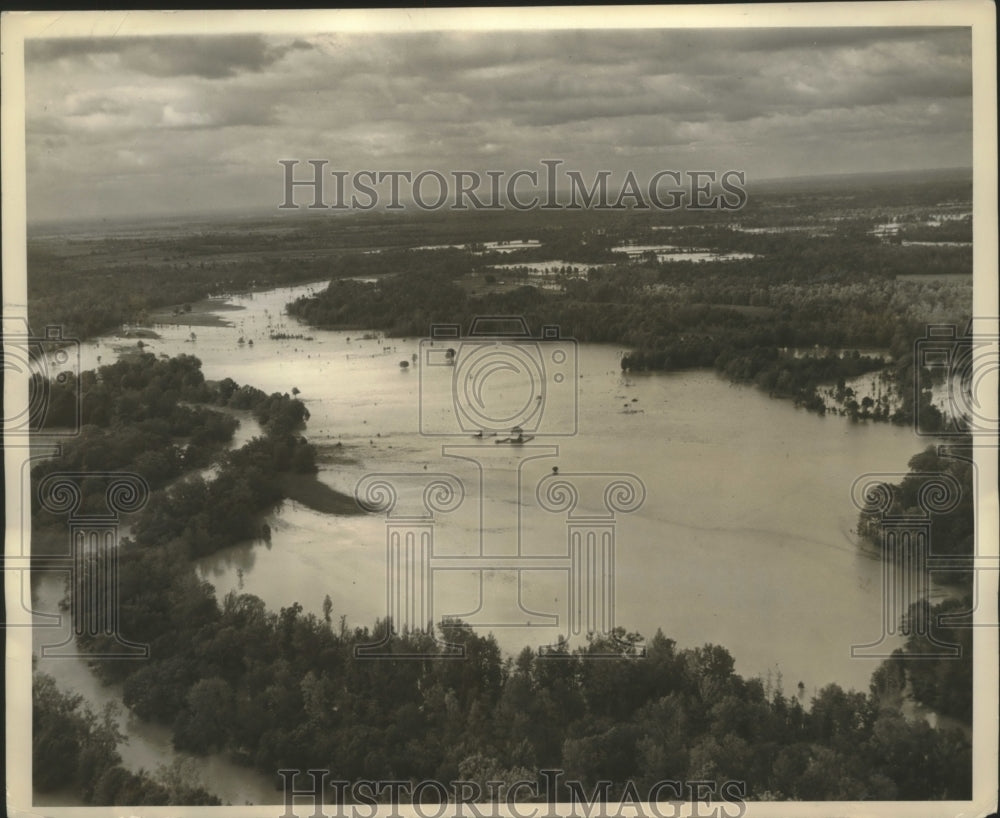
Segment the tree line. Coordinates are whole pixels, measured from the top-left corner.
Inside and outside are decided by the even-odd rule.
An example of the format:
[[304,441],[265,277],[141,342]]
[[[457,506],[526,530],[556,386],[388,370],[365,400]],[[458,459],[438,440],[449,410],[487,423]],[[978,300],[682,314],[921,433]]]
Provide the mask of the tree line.
[[[935,730],[923,722],[906,720],[900,709],[907,680],[922,700],[960,714],[954,689],[960,666],[905,674],[901,655],[878,669],[866,694],[827,685],[808,701],[770,683],[736,674],[732,655],[718,644],[684,649],[659,632],[640,651],[641,637],[621,631],[573,648],[563,643],[505,658],[492,635],[482,636],[458,621],[440,622],[433,631],[394,633],[390,620],[359,628],[336,616],[337,600],[327,597],[320,618],[295,603],[274,613],[253,595],[231,592],[220,601],[209,583],[198,579],[191,558],[255,534],[247,525],[280,499],[267,479],[275,469],[310,466],[294,436],[308,416],[299,402],[226,381],[216,385],[199,383],[197,359],[185,359],[179,368],[192,395],[204,386],[220,405],[253,407],[266,434],[221,459],[216,480],[184,479],[156,490],[118,551],[120,621],[128,639],[150,644],[149,662],[102,662],[94,667],[103,680],[123,683],[123,703],[139,717],[170,726],[175,747],[198,754],[220,751],[270,776],[281,768],[329,768],[345,779],[535,780],[544,768],[559,768],[589,788],[606,779],[613,781],[611,796],[622,793],[629,780],[745,780],[749,798],[814,799],[965,798],[970,786],[969,743],[960,731]],[[120,392],[144,391],[168,363],[149,359],[130,362],[100,380],[112,388],[112,404]],[[100,798],[146,797],[132,780],[116,772]],[[358,648],[382,642],[390,656],[375,661],[358,656]],[[109,639],[83,637],[82,646],[113,651]],[[443,658],[443,644],[463,646],[464,659]],[[392,653],[425,654],[425,659],[391,660]],[[95,740],[109,746],[108,736],[98,731]],[[59,706],[47,694],[40,706]],[[612,652],[617,658],[587,658]]]
[[[129,472],[140,475],[154,491],[149,502],[134,524],[148,538],[189,528],[192,534],[188,539],[192,555],[207,553],[259,533],[261,514],[285,497],[279,478],[284,473],[315,474],[315,448],[300,435],[309,414],[302,402],[285,394],[267,394],[255,387],[238,385],[229,377],[215,384],[205,381],[198,358],[186,354],[165,360],[150,353],[130,353],[113,364],[82,373],[79,382],[53,380],[48,387],[53,406],[79,406],[82,420],[78,435],[64,442],[57,457],[41,461],[31,472],[33,493],[47,475],[62,472]],[[37,553],[62,553],[65,549],[65,519],[36,504],[32,506],[32,524]],[[238,450],[226,450],[239,421],[226,409],[250,410],[263,431]],[[81,512],[103,513],[105,486],[100,479],[80,479]],[[215,464],[217,476],[210,481],[191,473]],[[58,411],[48,412],[46,422],[56,427],[64,422]]]
[[[154,639],[150,662],[121,664],[125,704],[139,716],[171,726],[175,747],[195,753],[223,752],[269,776],[283,768],[332,770],[339,779],[475,781],[487,792],[486,781],[539,780],[541,769],[558,768],[590,790],[600,781],[611,780],[610,797],[619,797],[630,780],[641,790],[660,780],[743,780],[750,798],[824,800],[967,799],[971,774],[970,745],[961,731],[932,729],[925,721],[906,719],[900,709],[906,679],[900,655],[876,671],[867,694],[828,684],[807,702],[775,685],[735,674],[732,654],[717,644],[681,649],[658,631],[640,654],[621,647],[623,631],[611,639],[592,636],[585,647],[558,645],[543,653],[526,648],[516,657],[503,657],[492,635],[481,636],[457,621],[440,622],[433,636],[423,632],[392,634],[389,620],[360,629],[305,613],[298,603],[271,613],[255,596],[231,592],[218,604],[210,588],[191,579],[189,567],[165,557],[144,560],[144,582],[157,584],[129,593],[127,622],[133,629],[145,612],[143,638]],[[376,659],[359,657],[355,649],[382,642],[386,654]],[[464,659],[444,658],[442,643],[463,646]],[[426,658],[393,660],[393,654],[424,654]],[[590,657],[617,651],[620,658]],[[172,604],[155,605],[162,593]]]
[[35,671],[32,689],[32,780],[35,793],[74,792],[87,806],[124,805],[221,805],[221,801],[198,785],[192,785],[185,770],[168,768],[155,776],[144,770],[133,772],[124,767],[117,747],[124,739],[115,719],[116,712],[111,706],[98,715],[83,701],[83,697],[59,690],[53,677]]
[[[857,533],[876,548],[882,549],[884,521],[909,517],[930,522],[928,548],[930,556],[957,556],[971,558],[975,552],[976,468],[971,459],[970,438],[956,438],[955,444],[945,452],[932,445],[912,457],[908,463],[909,473],[896,483],[887,483],[884,487],[889,493],[888,508],[883,512],[860,512]],[[951,587],[952,595],[935,604],[922,600],[913,604],[905,617],[909,632],[904,652],[920,659],[897,664],[897,672],[906,676],[913,699],[937,712],[971,724],[973,705],[973,658],[972,627],[953,621],[971,618],[974,573],[971,566],[963,570],[936,571],[931,575],[937,584]],[[953,478],[959,492],[953,507],[939,511],[928,510],[920,505],[920,493],[935,475]],[[938,642],[958,647],[958,656],[922,656],[938,649],[930,641],[920,638],[920,632],[928,630]],[[900,556],[900,569],[907,569],[906,557]]]
[[[311,325],[331,329],[378,328],[393,336],[426,336],[434,323],[457,323],[467,328],[476,315],[519,314],[533,327],[559,323],[564,336],[583,341],[620,344],[631,349],[622,358],[622,368],[633,371],[712,368],[735,381],[755,384],[777,397],[788,398],[813,411],[826,411],[819,387],[885,368],[896,405],[846,406],[852,417],[911,423],[918,411],[926,432],[948,421],[931,405],[929,393],[914,397],[914,345],[930,322],[966,325],[971,308],[971,286],[929,279],[916,281],[842,273],[833,281],[802,273],[802,258],[786,255],[759,260],[705,264],[618,265],[591,271],[586,279],[567,280],[559,292],[524,286],[477,296],[468,291],[454,271],[460,268],[460,250],[403,253],[395,274],[373,282],[333,279],[324,291],[289,303],[288,313]],[[882,355],[858,355],[860,349],[883,349]],[[782,274],[782,258],[794,265]],[[375,264],[371,255],[358,270]]]

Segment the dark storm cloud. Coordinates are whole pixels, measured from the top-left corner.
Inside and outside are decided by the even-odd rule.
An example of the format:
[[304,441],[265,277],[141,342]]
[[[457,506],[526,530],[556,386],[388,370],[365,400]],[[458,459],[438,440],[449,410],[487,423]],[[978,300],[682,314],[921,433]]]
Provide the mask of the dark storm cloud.
[[[911,99],[959,98],[971,96],[970,37],[968,28],[842,29],[811,29],[500,32],[488,38],[466,34],[442,33],[343,39],[336,59],[337,71],[316,79],[320,86],[332,82],[340,92],[364,93],[364,114],[375,120],[387,118],[386,108],[403,106],[416,120],[437,116],[448,122],[465,110],[467,115],[531,126],[552,126],[605,118],[650,115],[737,122],[791,110],[884,105]],[[450,107],[436,104],[435,98],[453,100]]]
[[808,48],[853,47],[860,48],[876,42],[941,40],[942,37],[951,37],[958,43],[964,38],[967,47],[971,36],[969,27],[844,27],[840,28],[794,28],[711,30],[691,30],[697,40],[703,46],[715,48],[732,48],[740,51],[772,53],[787,49]]
[[192,76],[208,79],[228,78],[242,72],[260,72],[271,66],[290,50],[310,48],[304,41],[297,40],[288,45],[274,46],[258,35],[196,37],[186,36],[113,37],[82,39],[51,39],[26,42],[26,60],[44,62],[68,58],[111,54],[119,57],[122,67],[157,77]]
[[971,38],[969,28],[733,29],[691,29],[316,33],[303,40],[281,36],[144,37],[37,41],[27,47],[27,148],[35,179],[47,175],[83,189],[110,172],[120,179],[185,179],[212,187],[201,192],[212,201],[227,202],[254,179],[264,191],[279,157],[333,157],[340,167],[532,167],[539,157],[563,155],[583,169],[637,167],[670,161],[697,166],[723,163],[763,176],[918,165],[930,167],[960,164],[971,158]]
[[501,65],[515,65],[541,61],[558,61],[581,71],[612,65],[633,64],[645,69],[678,67],[694,71],[703,69],[708,73],[733,70],[744,55],[751,60],[793,50],[848,48],[861,49],[875,43],[928,42],[936,53],[967,52],[972,38],[968,27],[849,28],[826,29],[809,28],[741,29],[641,29],[499,32],[487,39],[467,34],[432,32],[374,38],[365,52],[384,67],[405,66],[430,75],[456,75],[466,71]]

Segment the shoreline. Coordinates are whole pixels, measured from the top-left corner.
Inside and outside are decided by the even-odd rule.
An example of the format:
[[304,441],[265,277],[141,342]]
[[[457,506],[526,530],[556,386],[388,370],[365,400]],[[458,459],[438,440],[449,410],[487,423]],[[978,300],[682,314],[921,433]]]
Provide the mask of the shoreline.
[[342,493],[328,486],[319,479],[318,474],[298,474],[287,472],[277,475],[277,481],[286,499],[300,503],[314,511],[335,516],[347,516],[362,515],[367,513],[359,507],[354,497]]
[[231,327],[235,325],[216,314],[221,311],[244,311],[245,307],[233,304],[225,297],[209,297],[188,305],[190,309],[186,311],[178,312],[178,308],[186,305],[170,305],[150,313],[150,323],[155,324],[180,326],[223,327]]

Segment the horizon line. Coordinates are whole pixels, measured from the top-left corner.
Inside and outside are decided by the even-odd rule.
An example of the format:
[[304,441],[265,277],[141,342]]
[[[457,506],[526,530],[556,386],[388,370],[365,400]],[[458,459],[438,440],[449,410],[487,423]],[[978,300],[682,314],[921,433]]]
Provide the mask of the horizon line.
[[[211,210],[191,211],[165,211],[161,213],[102,215],[69,217],[63,216],[26,219],[26,228],[50,227],[65,225],[96,224],[108,222],[116,224],[132,224],[156,220],[166,220],[175,221],[207,217],[256,219],[265,218],[269,215],[285,218],[294,216],[275,207],[273,212],[242,207],[219,207]],[[755,179],[748,178],[744,186],[750,190],[755,185],[775,185],[786,183],[820,182],[865,177],[882,178],[924,174],[967,174],[971,177],[975,167],[969,165],[877,171],[860,170],[828,173],[809,173],[790,176],[768,176]],[[381,214],[385,211],[341,211],[326,211],[327,214],[346,216],[363,214]],[[319,211],[303,206],[292,212],[319,215]],[[444,212],[465,213],[475,212],[474,210],[452,211],[442,208]],[[419,211],[423,215],[429,215],[437,211]],[[393,211],[392,215],[403,215],[403,211]],[[587,207],[578,212],[584,212],[595,209]],[[533,208],[522,212],[531,213],[537,208]],[[556,195],[563,191],[557,189]]]

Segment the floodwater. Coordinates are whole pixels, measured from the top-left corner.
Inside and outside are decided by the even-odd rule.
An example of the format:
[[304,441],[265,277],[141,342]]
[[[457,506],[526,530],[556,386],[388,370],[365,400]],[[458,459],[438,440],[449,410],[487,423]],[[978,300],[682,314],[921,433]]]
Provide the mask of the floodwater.
[[562,260],[552,260],[537,262],[520,262],[492,265],[490,269],[497,270],[527,270],[538,274],[547,273],[555,274],[562,270],[570,270],[576,272],[589,270],[608,266],[604,264],[575,262]]
[[[807,697],[829,682],[865,691],[878,660],[851,658],[851,644],[876,642],[881,635],[881,562],[857,543],[851,485],[866,472],[905,473],[907,461],[928,444],[907,429],[818,416],[703,371],[622,375],[619,347],[563,342],[551,348],[507,342],[500,347],[457,341],[458,365],[441,365],[444,344],[307,328],[282,312],[284,304],[318,285],[303,285],[233,298],[243,310],[220,313],[233,326],[207,327],[158,327],[161,338],[143,341],[154,354],[196,354],[208,379],[233,378],[271,392],[299,390],[311,414],[306,434],[321,450],[320,480],[349,494],[367,475],[386,475],[399,494],[395,514],[423,514],[433,524],[432,579],[420,599],[435,620],[455,614],[495,634],[505,652],[552,643],[572,629],[574,575],[568,542],[572,524],[613,529],[614,578],[599,619],[651,637],[659,627],[681,647],[720,643],[735,656],[737,671],[747,676],[781,673],[788,694],[802,681]],[[198,561],[197,570],[222,595],[236,588],[260,596],[272,610],[297,602],[318,615],[327,593],[349,626],[368,624],[394,610],[387,577],[387,519],[384,513],[336,518],[288,501],[270,516],[272,542],[241,544]],[[276,798],[267,779],[213,756],[201,766],[212,790],[233,804]],[[131,742],[121,749],[129,767],[152,769],[175,758],[166,730],[122,717]],[[37,666],[98,706],[118,693],[99,685],[84,661],[45,658]],[[449,511],[427,509],[420,499],[437,474],[458,482],[461,502]],[[581,494],[571,520],[565,508],[543,507],[554,469]],[[99,353],[108,364],[119,339],[104,339],[81,347],[84,367],[94,367]],[[606,488],[619,479],[631,484],[642,503],[606,502]],[[52,577],[41,584],[39,609],[52,610],[62,590]],[[491,355],[501,364],[484,373],[462,362]],[[507,423],[524,427],[524,445],[497,444],[510,435]],[[269,340],[278,331],[314,339]],[[474,403],[485,395],[488,412]]]
[[625,245],[611,248],[612,252],[622,253],[633,259],[650,253],[654,254],[658,262],[675,261],[689,261],[694,262],[738,260],[754,258],[754,254],[743,252],[733,252],[721,253],[705,249],[689,248],[683,248],[671,245],[650,245],[646,246],[634,245]]

